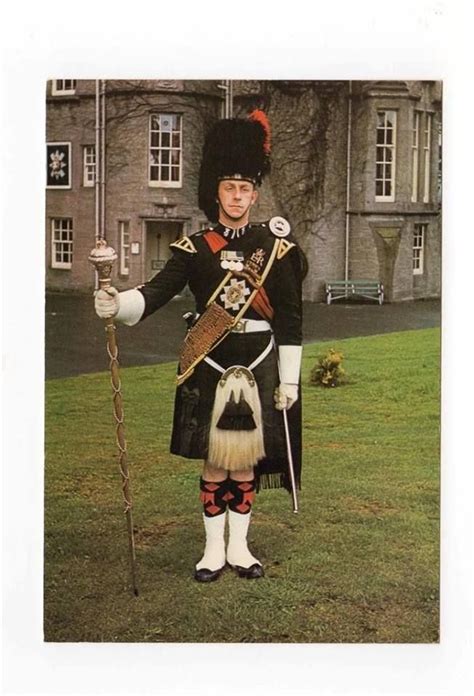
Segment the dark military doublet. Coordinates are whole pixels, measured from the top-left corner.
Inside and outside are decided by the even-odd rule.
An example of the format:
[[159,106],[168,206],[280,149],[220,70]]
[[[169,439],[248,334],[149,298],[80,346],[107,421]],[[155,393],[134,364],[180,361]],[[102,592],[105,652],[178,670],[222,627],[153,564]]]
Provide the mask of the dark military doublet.
[[[210,298],[232,268],[241,268],[241,263],[251,259],[257,269],[259,264],[264,268],[273,251],[274,260],[263,283],[263,287],[241,318],[268,322],[270,326],[262,324],[263,329],[250,333],[232,331],[209,354],[210,359],[225,369],[233,365],[249,366],[266,350],[273,335],[276,345],[300,345],[302,340],[302,310],[301,297],[302,265],[299,249],[291,234],[280,235],[272,232],[267,222],[234,230],[218,225],[179,240],[171,245],[173,254],[162,271],[139,289],[145,298],[144,318],[164,305],[188,285],[195,298],[197,314],[202,315]],[[171,452],[188,458],[207,459],[210,419],[220,373],[210,364],[202,360],[185,381],[177,387],[171,443]],[[278,376],[277,353],[273,348],[253,371],[260,395],[266,456],[256,466],[255,471],[258,487],[290,487],[282,413],[274,408],[273,394],[280,381]],[[217,300],[231,313],[240,312],[254,287],[238,276],[222,288]],[[299,484],[301,464],[301,399],[288,412],[292,449],[296,478]],[[239,286],[234,294],[231,282]]]

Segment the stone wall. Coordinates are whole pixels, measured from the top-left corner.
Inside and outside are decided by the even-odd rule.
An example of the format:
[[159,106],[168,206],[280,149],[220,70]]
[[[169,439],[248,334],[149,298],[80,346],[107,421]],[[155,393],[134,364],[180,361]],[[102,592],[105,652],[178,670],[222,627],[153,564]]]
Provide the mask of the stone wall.
[[[309,260],[309,271],[304,288],[305,300],[323,301],[326,281],[344,279],[346,244],[346,221],[349,228],[349,277],[384,281],[389,301],[440,296],[441,233],[440,204],[437,190],[438,168],[438,133],[441,120],[441,84],[436,82],[260,81],[234,81],[234,114],[243,115],[256,106],[266,106],[272,127],[272,171],[260,191],[259,199],[252,212],[252,221],[263,221],[277,214],[287,217]],[[139,243],[139,253],[130,256],[130,274],[120,275],[119,263],[114,272],[114,282],[120,289],[138,284],[148,278],[146,235],[148,221],[168,223],[162,228],[190,234],[206,225],[205,215],[197,208],[198,177],[203,140],[211,123],[222,114],[222,95],[216,80],[107,80],[106,171],[106,238],[119,251],[119,222],[127,222],[131,241]],[[92,290],[95,272],[86,260],[95,240],[95,189],[82,183],[82,147],[95,144],[95,80],[78,80],[75,95],[52,96],[50,82],[47,88],[47,141],[72,143],[72,189],[46,191],[46,283],[48,290]],[[181,113],[183,121],[183,184],[178,188],[149,186],[148,161],[149,118],[152,113]],[[375,173],[376,121],[378,108],[397,111],[396,194],[394,202],[375,201]],[[430,173],[430,201],[411,201],[413,109],[432,114]],[[63,217],[73,218],[74,252],[72,270],[51,269],[51,219]],[[423,274],[412,274],[414,224],[427,224]],[[346,208],[348,120],[350,98],[352,103],[350,199]],[[425,174],[420,158],[420,183]]]
[[[387,300],[392,301],[439,296],[441,280],[440,204],[437,191],[438,169],[438,137],[441,95],[438,83],[404,82],[389,82],[369,83],[353,83],[352,144],[350,213],[349,278],[380,280],[385,286]],[[378,110],[394,110],[397,115],[395,177],[395,200],[391,202],[377,201],[375,194],[375,177],[376,119]],[[432,114],[429,169],[430,193],[428,202],[423,200],[424,163],[423,152],[423,132],[420,133],[418,178],[419,182],[418,201],[412,201],[412,131],[414,110],[419,111],[423,120],[426,113]],[[425,263],[422,275],[413,275],[413,242],[414,226],[418,223],[428,224],[425,242]]]
[[[140,254],[130,256],[130,271],[128,276],[120,276],[119,263],[115,264],[113,281],[119,289],[141,283],[145,278],[145,220],[178,221],[184,233],[189,234],[205,225],[205,215],[197,208],[197,191],[199,167],[205,129],[218,114],[219,101],[212,92],[194,93],[191,98],[183,94],[183,88],[146,90],[147,85],[140,84],[140,90],[133,91],[126,80],[123,86],[118,82],[107,84],[106,119],[106,214],[105,229],[107,241],[119,252],[119,221],[129,222],[130,242],[140,242]],[[70,141],[72,145],[72,188],[68,190],[48,190],[46,197],[46,286],[52,290],[91,290],[94,285],[94,272],[87,259],[89,253],[95,242],[95,188],[82,185],[82,146],[95,144],[95,81],[79,81],[75,96],[54,98],[48,109],[47,128],[47,141],[61,142]],[[183,169],[182,186],[178,188],[150,187],[148,179],[148,155],[149,119],[152,112],[181,113],[183,122]],[[74,252],[72,268],[68,270],[51,268],[51,218],[69,217],[73,219]]]

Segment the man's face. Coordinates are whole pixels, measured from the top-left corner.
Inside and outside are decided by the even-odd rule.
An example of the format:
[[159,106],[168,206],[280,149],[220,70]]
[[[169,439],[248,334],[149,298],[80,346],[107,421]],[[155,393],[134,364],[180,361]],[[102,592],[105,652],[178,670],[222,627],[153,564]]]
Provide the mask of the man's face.
[[250,209],[257,199],[258,193],[254,186],[251,182],[235,179],[230,179],[219,182],[217,195],[219,207],[219,220],[224,224],[231,226],[237,224],[243,227],[248,221]]

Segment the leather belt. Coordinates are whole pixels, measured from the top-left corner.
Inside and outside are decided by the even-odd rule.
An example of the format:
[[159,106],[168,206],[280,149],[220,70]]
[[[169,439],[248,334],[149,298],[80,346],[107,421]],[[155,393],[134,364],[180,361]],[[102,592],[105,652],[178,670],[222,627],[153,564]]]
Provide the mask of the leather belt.
[[[247,333],[268,331],[272,331],[271,325],[267,320],[240,319],[232,330],[230,331],[236,333]],[[194,316],[194,321],[196,321],[201,315],[197,312]],[[187,317],[184,314],[183,317]]]
[[249,333],[258,332],[271,331],[271,326],[269,322],[265,320],[240,319],[237,323],[231,330],[232,333]]

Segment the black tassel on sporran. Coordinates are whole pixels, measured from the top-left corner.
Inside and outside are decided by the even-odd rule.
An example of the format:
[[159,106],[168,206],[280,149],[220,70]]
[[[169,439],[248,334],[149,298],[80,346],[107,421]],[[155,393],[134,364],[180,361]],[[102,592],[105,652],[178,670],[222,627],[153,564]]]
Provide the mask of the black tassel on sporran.
[[232,391],[223,411],[217,423],[216,427],[225,430],[240,430],[247,431],[256,429],[256,425],[252,409],[244,397],[243,390],[241,390],[238,403],[236,401],[234,391]]

